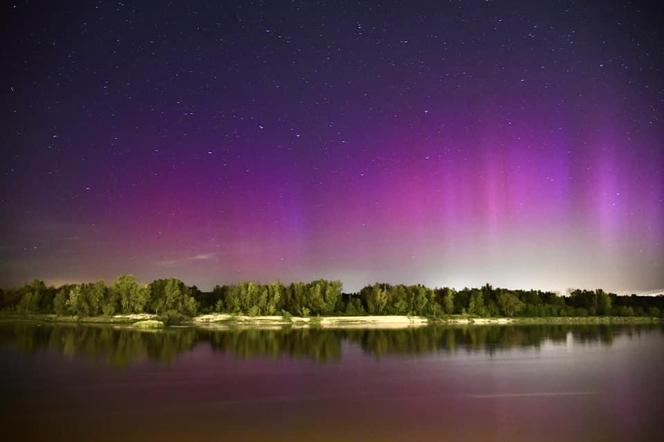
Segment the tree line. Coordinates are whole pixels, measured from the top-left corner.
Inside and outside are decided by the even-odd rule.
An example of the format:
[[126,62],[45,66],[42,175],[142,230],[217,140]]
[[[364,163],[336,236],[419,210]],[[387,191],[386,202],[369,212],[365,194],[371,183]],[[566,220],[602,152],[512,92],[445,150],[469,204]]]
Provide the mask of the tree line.
[[147,284],[140,284],[133,275],[123,275],[109,285],[102,281],[52,287],[38,280],[15,289],[0,289],[0,310],[5,312],[31,314],[53,314],[65,316],[110,316],[118,314],[150,313],[165,316],[192,316],[203,313],[228,313],[254,316],[265,315],[321,316],[330,315],[414,315],[435,318],[451,315],[469,315],[482,317],[631,316],[661,317],[664,310],[664,296],[620,296],[600,290],[571,290],[568,297],[547,291],[495,288],[488,284],[480,288],[466,288],[459,290],[448,288],[430,288],[420,284],[412,285],[376,283],[365,287],[355,293],[343,293],[341,281],[320,280],[285,284],[278,282],[264,284],[249,282],[217,286],[211,291],[202,291],[175,278],[159,279]]

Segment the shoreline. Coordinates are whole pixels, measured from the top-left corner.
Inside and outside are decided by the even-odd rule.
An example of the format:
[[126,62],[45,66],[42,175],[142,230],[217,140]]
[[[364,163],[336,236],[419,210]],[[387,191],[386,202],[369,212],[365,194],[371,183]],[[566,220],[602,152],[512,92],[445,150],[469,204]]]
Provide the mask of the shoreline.
[[133,327],[137,329],[153,328],[190,327],[209,329],[255,328],[288,328],[361,329],[397,329],[433,326],[454,326],[499,325],[576,324],[580,325],[607,324],[644,324],[663,323],[663,318],[634,316],[627,317],[605,316],[575,317],[488,317],[451,316],[433,319],[419,316],[391,315],[301,317],[291,316],[251,316],[216,313],[196,316],[178,325],[165,325],[156,314],[138,314],[90,317],[60,316],[52,314],[0,314],[0,321],[24,321],[47,322],[65,324],[102,324]]

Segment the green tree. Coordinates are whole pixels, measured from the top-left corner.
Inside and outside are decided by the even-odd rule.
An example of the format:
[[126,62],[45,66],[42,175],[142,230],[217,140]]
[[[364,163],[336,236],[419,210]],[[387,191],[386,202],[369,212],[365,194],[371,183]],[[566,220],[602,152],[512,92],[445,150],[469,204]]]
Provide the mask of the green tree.
[[371,315],[377,315],[384,314],[389,301],[389,296],[387,291],[378,284],[374,284],[374,285],[364,289],[367,306],[367,312]]
[[267,285],[267,298],[264,310],[264,314],[269,315],[274,315],[281,310],[285,289],[283,285],[279,282],[275,282]]
[[101,306],[102,314],[106,316],[112,316],[116,314],[119,310],[119,296],[117,291],[111,286],[109,289],[105,291],[105,295]]
[[136,313],[143,313],[146,304],[149,298],[149,289],[144,286],[140,286],[137,282],[135,276],[126,274],[119,277],[114,284],[112,289],[117,295],[120,302],[121,312],[125,314]]
[[423,315],[428,303],[427,290],[425,287],[418,285],[410,287],[411,299],[411,308],[409,313],[413,315]]
[[179,280],[174,278],[162,279],[153,281],[148,288],[149,298],[149,310],[157,314],[162,314],[168,312],[176,312],[183,315],[190,316],[195,315],[198,310],[198,304],[192,295],[192,289]]
[[610,315],[612,310],[612,301],[610,295],[606,293],[602,290],[597,290],[597,300],[598,306],[597,310],[600,315]]
[[69,288],[63,287],[58,290],[54,299],[54,310],[55,314],[62,316],[69,314],[67,305],[68,295]]
[[409,288],[404,285],[400,284],[395,286],[390,286],[385,289],[388,291],[388,305],[386,308],[386,313],[397,315],[409,315],[411,307]]
[[341,297],[341,281],[317,280],[307,284],[306,296],[307,306],[313,314],[322,315],[328,315],[334,312],[337,305]]
[[94,283],[87,283],[82,285],[82,293],[86,308],[86,314],[92,316],[96,316],[101,313],[106,289],[104,281],[101,280]]
[[508,317],[516,316],[525,308],[525,304],[514,294],[507,292],[501,291],[497,296],[498,305],[502,314]]
[[18,304],[18,311],[25,313],[35,313],[52,311],[54,294],[51,294],[42,280],[35,280],[31,283],[26,285],[20,289],[21,298]]
[[81,285],[76,284],[71,287],[68,293],[66,302],[67,310],[73,314],[79,316],[87,316],[87,310],[82,294]]
[[286,310],[293,314],[305,317],[309,316],[310,310],[307,304],[307,288],[305,284],[301,282],[294,282],[289,285],[287,292],[287,301],[285,307]]
[[473,289],[470,296],[468,307],[468,313],[473,315],[486,316],[486,309],[484,303],[483,293],[479,290]]
[[442,306],[444,313],[449,315],[454,313],[454,292],[448,288],[444,288],[443,291],[442,302]]

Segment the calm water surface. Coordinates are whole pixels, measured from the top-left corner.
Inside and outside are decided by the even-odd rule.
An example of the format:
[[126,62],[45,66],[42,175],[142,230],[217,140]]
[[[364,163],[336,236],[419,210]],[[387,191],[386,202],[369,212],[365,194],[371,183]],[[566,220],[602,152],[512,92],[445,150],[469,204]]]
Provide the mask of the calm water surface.
[[5,440],[260,440],[299,441],[356,440],[360,441],[525,440],[617,440],[621,441],[664,440],[664,328],[660,326],[518,326],[432,327],[403,330],[253,330],[209,331],[190,329],[145,332],[101,326],[71,326],[0,322],[0,423]]

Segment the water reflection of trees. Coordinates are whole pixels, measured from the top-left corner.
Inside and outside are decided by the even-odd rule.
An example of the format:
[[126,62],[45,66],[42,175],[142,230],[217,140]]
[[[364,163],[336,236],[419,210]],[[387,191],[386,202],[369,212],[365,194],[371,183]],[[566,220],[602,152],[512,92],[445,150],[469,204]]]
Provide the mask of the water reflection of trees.
[[38,325],[27,323],[16,323],[16,324],[0,326],[0,344],[4,346],[10,345],[22,352],[31,354],[41,350],[49,350],[69,356],[84,357],[89,360],[102,360],[111,365],[121,367],[139,360],[149,359],[165,363],[172,361],[177,355],[193,348],[196,343],[197,336],[194,329],[182,329],[168,330],[158,333],[142,332],[126,328],[115,328],[108,326],[70,325]]
[[230,353],[235,356],[247,359],[257,357],[269,357],[276,358],[286,356],[292,358],[308,358],[321,361],[337,360],[341,358],[341,343],[344,337],[339,331],[333,330],[311,329],[282,329],[272,330],[250,329],[238,329],[225,331],[201,331],[199,335],[201,339],[209,341],[213,349]]
[[459,351],[492,353],[513,348],[538,348],[545,342],[554,343],[566,343],[569,336],[575,344],[591,344],[598,343],[609,346],[617,336],[624,334],[631,336],[658,327],[595,325],[525,325],[523,326],[477,326],[455,327],[429,327],[416,329],[394,330],[360,330],[347,332],[346,338],[359,343],[363,350],[377,356],[385,354],[423,354],[442,351],[452,353]]
[[200,343],[209,345],[213,350],[243,359],[262,358],[304,358],[322,362],[338,360],[342,357],[342,343],[347,342],[376,357],[401,354],[422,355],[433,353],[479,352],[492,354],[500,351],[517,348],[538,348],[544,343],[565,343],[569,338],[576,344],[594,344],[611,345],[615,338],[622,335],[630,337],[653,331],[664,333],[662,326],[626,325],[556,325],[429,327],[394,330],[364,329],[335,330],[315,329],[278,329],[274,330],[256,329],[204,330],[191,328],[169,329],[157,332],[149,332],[105,326],[75,325],[39,325],[28,323],[10,323],[0,325],[0,345],[14,347],[26,353],[48,350],[69,356],[103,361],[111,365],[122,367],[134,362],[147,359],[165,363],[171,362],[179,354],[189,351]]

